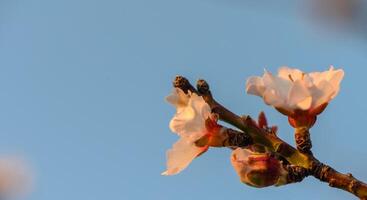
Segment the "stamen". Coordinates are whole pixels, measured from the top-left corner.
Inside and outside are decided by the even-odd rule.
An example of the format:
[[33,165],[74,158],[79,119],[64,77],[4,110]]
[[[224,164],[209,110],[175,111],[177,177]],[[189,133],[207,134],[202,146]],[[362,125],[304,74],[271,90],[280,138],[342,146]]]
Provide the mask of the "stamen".
[[294,82],[294,80],[291,75],[290,73],[288,76],[291,81]]

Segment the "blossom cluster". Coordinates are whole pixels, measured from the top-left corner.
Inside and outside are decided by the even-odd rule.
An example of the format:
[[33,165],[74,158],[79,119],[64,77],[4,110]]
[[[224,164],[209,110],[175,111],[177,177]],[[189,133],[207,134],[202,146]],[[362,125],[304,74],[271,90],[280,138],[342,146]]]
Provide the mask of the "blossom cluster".
[[[339,91],[340,85],[345,72],[341,69],[336,70],[331,66],[329,70],[322,72],[305,73],[300,70],[287,67],[281,67],[276,76],[266,70],[262,77],[256,76],[250,77],[246,83],[246,93],[261,97],[267,105],[273,106],[277,110],[288,117],[291,126],[296,128],[303,127],[309,128],[313,126],[316,121],[316,117],[325,109],[330,101],[335,98]],[[193,92],[189,91],[185,92],[179,88],[174,88],[172,93],[165,99],[176,108],[176,112],[169,125],[171,131],[177,134],[180,138],[167,153],[167,169],[161,175],[173,175],[178,173],[185,169],[195,158],[203,154],[211,147],[215,147],[212,141],[219,137],[222,133],[223,127],[219,124],[217,115],[212,112],[211,108],[204,98]],[[284,163],[271,152],[264,148],[260,150],[253,145],[245,148],[232,148],[231,162],[241,181],[246,184],[255,187],[265,187],[273,185],[281,185],[286,183],[287,172],[284,167]],[[266,122],[265,116],[261,113],[259,123],[254,122],[255,126],[261,129],[268,129],[276,132],[277,127],[268,128]]]

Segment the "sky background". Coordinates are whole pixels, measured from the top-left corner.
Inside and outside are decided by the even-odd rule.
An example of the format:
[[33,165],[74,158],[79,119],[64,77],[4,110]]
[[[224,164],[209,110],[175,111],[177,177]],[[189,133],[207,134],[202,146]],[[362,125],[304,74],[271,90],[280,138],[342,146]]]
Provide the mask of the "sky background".
[[176,74],[184,75],[193,82],[202,77],[208,81],[217,100],[238,114],[249,114],[255,117],[262,109],[266,112],[270,124],[279,124],[279,136],[293,145],[293,132],[284,116],[264,104],[260,98],[245,94],[245,81],[249,76],[262,74],[264,68],[275,73],[280,66],[286,65],[299,68],[308,72],[326,70],[331,64],[346,71],[339,94],[320,117],[317,124],[311,129],[315,155],[321,160],[342,172],[351,172],[356,177],[367,181],[367,167],[366,132],[367,112],[365,75],[367,71],[367,41],[361,32],[342,31],[322,24],[318,24],[310,18],[303,2],[280,0],[275,4],[264,1],[216,0],[98,0],[0,0],[0,155],[18,155],[28,162],[34,173],[34,189],[26,200],[135,200],[146,199],[169,200],[208,199],[212,200],[257,199],[289,200],[294,199],[355,199],[351,194],[329,187],[310,176],[301,183],[276,188],[254,189],[241,183],[230,163],[230,149],[212,149],[196,160],[178,176],[166,177],[159,175],[165,168],[165,152],[179,138],[170,132],[168,124],[175,111],[163,98],[171,91],[171,83]]

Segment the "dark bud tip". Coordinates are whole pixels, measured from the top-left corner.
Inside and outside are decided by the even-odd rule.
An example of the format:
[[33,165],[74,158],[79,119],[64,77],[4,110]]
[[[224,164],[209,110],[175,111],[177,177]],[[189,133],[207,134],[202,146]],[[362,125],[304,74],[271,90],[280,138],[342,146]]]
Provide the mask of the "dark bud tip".
[[206,94],[209,93],[210,89],[209,90],[209,86],[208,84],[205,80],[201,79],[197,81],[197,87],[198,91],[202,94]]
[[173,85],[174,87],[182,89],[186,94],[188,91],[195,92],[195,90],[188,80],[184,77],[179,75],[178,74],[173,82]]
[[189,82],[185,77],[178,75],[177,75],[174,80],[173,82],[173,86],[176,87],[181,88],[186,86],[190,83]]

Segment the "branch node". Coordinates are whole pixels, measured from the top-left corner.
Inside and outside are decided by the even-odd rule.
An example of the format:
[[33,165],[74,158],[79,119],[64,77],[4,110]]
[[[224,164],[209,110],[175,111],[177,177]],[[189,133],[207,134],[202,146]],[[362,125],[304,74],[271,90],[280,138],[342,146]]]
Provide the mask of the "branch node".
[[351,178],[355,178],[354,177],[351,173],[347,173],[346,175]]
[[293,183],[300,182],[306,177],[310,175],[309,170],[306,169],[302,167],[291,165],[286,165],[285,168],[287,170],[288,174],[287,179],[287,183]]
[[246,147],[251,144],[253,143],[252,139],[248,134],[244,134],[244,133],[239,134],[239,132],[232,129],[228,129],[227,131],[228,137],[228,142],[230,146],[242,147]]

